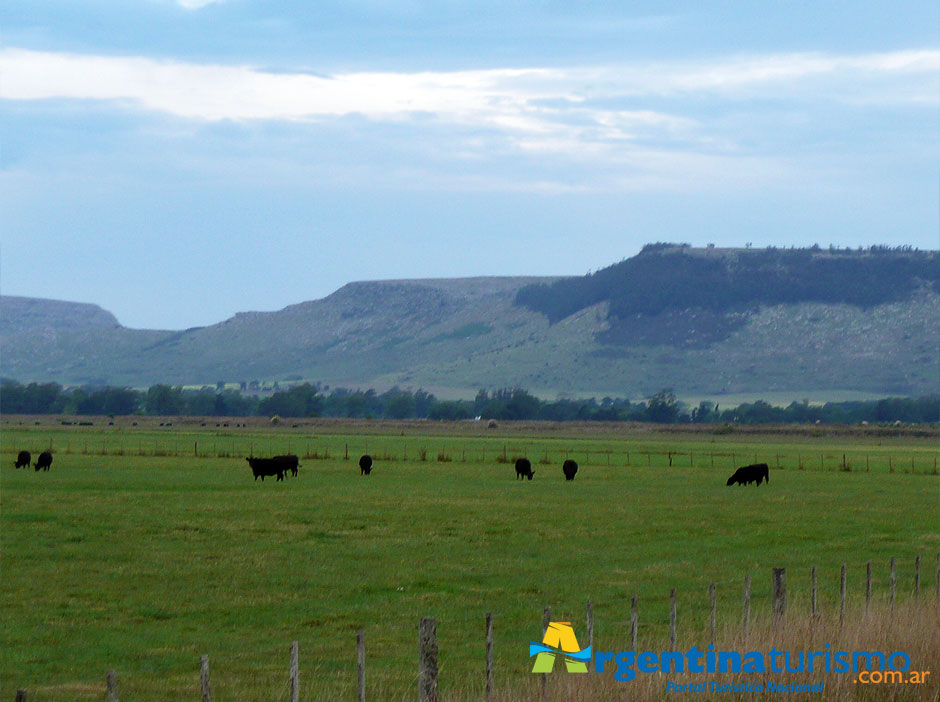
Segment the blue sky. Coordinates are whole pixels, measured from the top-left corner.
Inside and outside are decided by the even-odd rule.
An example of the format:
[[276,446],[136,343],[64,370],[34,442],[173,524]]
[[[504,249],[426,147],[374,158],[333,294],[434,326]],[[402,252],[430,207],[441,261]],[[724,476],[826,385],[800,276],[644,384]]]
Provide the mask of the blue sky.
[[270,310],[326,295],[351,280],[488,275],[581,274],[619,261],[652,240],[753,246],[906,244],[938,248],[938,104],[940,100],[940,10],[935,2],[717,2],[439,2],[184,0],[30,0],[0,7],[0,205],[2,216],[1,292],[98,303],[131,327],[182,328],[218,322],[240,310]]

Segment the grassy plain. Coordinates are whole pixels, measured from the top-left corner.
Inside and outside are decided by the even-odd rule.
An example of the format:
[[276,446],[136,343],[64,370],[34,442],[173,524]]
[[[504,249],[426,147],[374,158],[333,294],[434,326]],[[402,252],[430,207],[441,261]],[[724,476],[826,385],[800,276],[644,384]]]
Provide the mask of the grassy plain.
[[[12,699],[17,688],[29,688],[31,701],[101,699],[105,670],[117,670],[123,700],[198,699],[199,655],[210,655],[214,700],[287,700],[288,643],[300,641],[302,699],[355,699],[355,631],[365,629],[371,699],[413,699],[415,686],[417,622],[424,615],[438,618],[442,695],[466,698],[482,690],[484,614],[496,613],[496,682],[499,689],[529,686],[527,642],[540,637],[543,606],[583,631],[585,601],[594,601],[596,648],[619,650],[629,647],[631,595],[640,597],[639,646],[661,647],[668,638],[670,588],[678,590],[679,646],[706,643],[709,582],[715,582],[723,627],[740,621],[743,575],[753,575],[752,610],[758,619],[769,610],[772,567],[786,567],[791,612],[808,609],[810,568],[818,566],[822,612],[837,609],[840,563],[847,564],[851,617],[863,606],[866,562],[872,561],[876,603],[888,597],[888,561],[897,556],[898,599],[911,598],[915,555],[922,554],[922,591],[934,594],[940,527],[936,429],[919,436],[889,431],[740,433],[665,433],[638,426],[504,425],[409,423],[282,422],[192,421],[162,427],[152,418],[82,426],[4,417],[0,457],[2,585],[0,592],[0,698]],[[290,452],[304,456],[299,478],[253,482],[243,456]],[[771,464],[771,483],[757,489],[724,486],[732,467],[754,460]],[[15,451],[26,448],[35,454],[51,445],[56,458],[48,474],[13,469]],[[509,458],[526,453],[537,471],[533,481],[516,481]],[[564,482],[559,465],[566,455],[578,460],[582,469],[573,483]],[[361,478],[355,460],[366,451],[377,458],[373,476]]]

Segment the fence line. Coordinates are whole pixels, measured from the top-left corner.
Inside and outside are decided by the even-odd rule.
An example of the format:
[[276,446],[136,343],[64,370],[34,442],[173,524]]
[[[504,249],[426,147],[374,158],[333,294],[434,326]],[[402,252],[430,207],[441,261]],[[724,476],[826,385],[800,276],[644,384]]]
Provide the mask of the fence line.
[[[368,441],[359,446],[351,446],[347,440],[306,439],[284,436],[215,436],[208,434],[193,441],[192,451],[173,434],[130,440],[124,437],[85,437],[73,443],[70,436],[56,449],[54,437],[50,436],[47,442],[31,441],[32,445],[41,444],[56,453],[90,455],[213,458],[240,458],[247,456],[295,453],[305,460],[332,460],[369,453],[377,461],[402,462],[445,462],[486,464],[488,454],[492,463],[511,463],[516,458],[530,453],[530,444],[523,442],[516,444],[503,443],[495,450],[493,439],[484,443],[458,442],[443,439],[409,452],[409,444],[392,445],[380,452],[369,451]],[[636,452],[646,456],[646,465],[652,468],[654,456],[664,467],[714,468],[718,470],[731,470],[745,462],[766,463],[777,470],[806,470],[836,472],[871,471],[873,462],[877,471],[898,472],[927,475],[940,475],[938,457],[933,453],[911,454],[908,461],[901,462],[902,454],[886,454],[857,451],[849,452],[838,450],[820,452],[816,461],[808,460],[805,453],[742,454],[737,451],[712,451],[639,448],[635,445],[620,450],[579,448],[575,445],[548,447],[541,445],[535,460],[545,465],[559,464],[571,457],[584,466],[607,467],[631,467],[637,464],[631,458]],[[17,436],[11,432],[10,445],[17,444]],[[393,441],[398,437],[384,437]],[[27,443],[21,436],[20,443]]]
[[[438,663],[437,619],[425,617],[418,622],[418,671],[417,678],[419,702],[438,702]],[[772,568],[771,620],[777,632],[786,626],[787,597],[785,568]],[[494,648],[494,614],[487,612],[485,620],[485,680],[484,695],[488,698],[495,693]],[[365,676],[365,632],[361,628],[356,635],[357,659],[358,701],[366,702]],[[291,702],[300,702],[299,668],[299,644],[294,640],[290,647],[289,677]],[[678,613],[676,588],[669,591],[669,650],[676,651]],[[208,654],[200,657],[200,685],[202,702],[211,702],[211,692]],[[746,573],[744,581],[743,615],[742,624],[745,646],[749,629],[751,598],[751,575]],[[710,642],[715,645],[716,633],[716,584],[712,582],[708,585]],[[120,702],[117,675],[114,670],[108,670],[105,679],[105,697],[108,702]],[[839,622],[841,627],[845,617],[846,601],[846,566],[842,563],[840,571],[840,583]],[[634,595],[631,599],[631,649],[637,652],[638,598]],[[586,602],[587,645],[594,651],[594,612],[593,601]],[[811,613],[813,622],[819,614],[817,596],[817,567],[811,569]],[[895,614],[896,576],[896,558],[892,557],[889,563],[890,575],[890,614]],[[866,590],[865,613],[869,613],[871,601],[871,560],[866,565]],[[920,554],[916,555],[915,585],[912,590],[913,601],[919,601],[920,577]],[[551,621],[551,608],[547,606],[543,609],[542,630],[544,638]],[[937,561],[937,610],[940,617],[940,552]],[[548,676],[543,672],[540,676],[540,689],[543,700],[547,694]],[[16,702],[27,702],[29,690],[20,687],[16,692]]]

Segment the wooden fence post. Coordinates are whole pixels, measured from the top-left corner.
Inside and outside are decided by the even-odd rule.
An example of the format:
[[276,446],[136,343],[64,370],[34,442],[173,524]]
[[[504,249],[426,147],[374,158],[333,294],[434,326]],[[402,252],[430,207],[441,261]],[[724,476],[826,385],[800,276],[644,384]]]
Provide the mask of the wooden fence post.
[[744,595],[743,632],[745,640],[747,638],[749,626],[750,604],[751,576],[747,573],[745,576]]
[[418,696],[419,702],[437,702],[438,698],[437,680],[438,672],[438,649],[436,629],[436,619],[425,617],[420,620],[419,627],[419,653]]
[[915,556],[915,576],[914,591],[915,599],[919,599],[920,591],[920,563],[921,557],[919,553]]
[[813,565],[811,573],[811,609],[812,617],[815,621],[818,615],[817,586],[817,567]]
[[896,572],[895,568],[896,564],[896,560],[893,556],[890,560],[890,610],[893,615],[894,610],[896,586]]
[[117,683],[115,671],[111,670],[106,673],[106,698],[107,702],[119,702]]
[[357,631],[357,676],[358,702],[365,702],[365,654],[364,631],[361,629]]
[[493,613],[486,613],[486,695],[488,699],[492,695],[494,690],[493,675]]
[[676,651],[676,622],[677,614],[676,591],[674,587],[670,592],[670,651]]
[[773,568],[773,595],[772,606],[773,618],[775,626],[779,626],[781,624],[786,612],[786,568]]
[[716,592],[715,583],[711,582],[709,586],[710,612],[710,643],[714,645],[716,636]]
[[18,689],[16,692],[16,699],[15,697],[16,702],[27,702],[27,689]]
[[290,702],[299,702],[299,659],[298,642],[294,640],[291,644],[290,655]]
[[866,602],[865,606],[866,616],[868,613],[870,608],[872,584],[871,561],[868,561],[866,565]]
[[638,621],[638,598],[635,594],[631,600],[631,650],[636,651],[637,647]]
[[938,552],[937,564],[936,581],[936,590],[938,609],[938,618],[940,618],[940,552]]
[[[551,618],[551,612],[550,607],[546,606],[543,610],[543,639],[547,631]],[[540,683],[541,699],[544,701],[547,695],[547,674],[543,672],[540,676]]]
[[593,648],[594,625],[593,606],[592,600],[588,600],[586,607],[586,615],[587,637],[588,647]]
[[846,563],[841,564],[840,587],[840,612],[839,616],[840,626],[841,627],[844,621],[846,600]]
[[209,671],[209,660],[208,655],[201,656],[200,674],[200,678],[202,698],[202,702],[211,702],[211,695]]

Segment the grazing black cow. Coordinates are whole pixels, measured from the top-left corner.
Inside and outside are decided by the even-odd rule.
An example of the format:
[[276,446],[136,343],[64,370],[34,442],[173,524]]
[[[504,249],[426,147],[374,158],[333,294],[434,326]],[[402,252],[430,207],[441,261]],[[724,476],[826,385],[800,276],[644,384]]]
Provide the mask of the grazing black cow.
[[245,458],[252,470],[255,481],[260,477],[263,483],[265,476],[277,476],[277,481],[283,481],[284,477],[285,468],[282,462],[271,458]]
[[523,457],[517,459],[515,462],[515,467],[517,479],[526,478],[531,481],[534,475],[529,459]]
[[50,469],[53,458],[51,451],[45,451],[40,454],[34,467],[37,472],[41,470],[47,471]]
[[759,464],[754,464],[738,468],[732,476],[727,480],[727,487],[736,483],[739,485],[747,485],[754,481],[758,487],[763,480],[769,483],[769,468],[767,464],[763,463]]
[[17,459],[15,463],[15,468],[20,469],[18,468],[24,467],[28,469],[31,465],[31,456],[30,451],[19,451]]
[[359,460],[360,474],[363,475],[370,475],[373,465],[373,458],[367,454],[362,456]]
[[285,474],[289,473],[295,477],[298,475],[298,470],[301,465],[297,456],[292,454],[282,455],[274,456],[272,460],[279,461],[284,467]]
[[573,481],[578,470],[578,465],[576,461],[570,459],[566,459],[563,464],[563,472],[567,481]]

